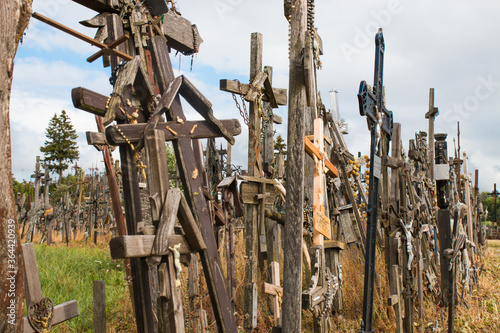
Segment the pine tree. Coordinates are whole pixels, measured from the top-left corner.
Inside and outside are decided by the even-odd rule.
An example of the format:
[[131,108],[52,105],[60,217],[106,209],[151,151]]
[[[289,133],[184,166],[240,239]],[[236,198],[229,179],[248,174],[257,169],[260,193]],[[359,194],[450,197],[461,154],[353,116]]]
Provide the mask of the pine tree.
[[280,134],[279,134],[276,139],[274,146],[274,149],[277,154],[281,154],[286,156],[287,150],[286,144],[284,140]]
[[50,171],[59,173],[59,182],[62,178],[62,173],[70,166],[68,164],[78,160],[79,156],[78,146],[76,140],[78,136],[75,129],[70,120],[65,110],[62,110],[61,115],[58,117],[56,113],[50,121],[46,130],[46,140],[43,147],[39,150],[44,153],[45,161],[48,163]]

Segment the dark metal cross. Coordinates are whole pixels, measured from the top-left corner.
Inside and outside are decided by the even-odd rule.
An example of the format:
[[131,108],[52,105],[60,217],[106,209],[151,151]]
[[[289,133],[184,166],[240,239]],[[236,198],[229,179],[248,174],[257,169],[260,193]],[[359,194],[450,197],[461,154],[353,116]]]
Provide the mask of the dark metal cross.
[[365,81],[361,81],[358,96],[359,107],[361,116],[367,116],[367,121],[371,134],[370,165],[370,176],[369,193],[369,198],[367,210],[367,224],[364,289],[363,316],[362,319],[361,332],[372,332],[373,318],[373,299],[375,268],[376,235],[377,231],[378,205],[378,195],[379,181],[381,174],[381,141],[382,135],[385,135],[390,142],[393,130],[393,117],[392,112],[386,109],[383,100],[383,60],[385,47],[382,29],[379,30],[375,37],[376,50],[375,57],[374,83],[373,90],[370,89]]

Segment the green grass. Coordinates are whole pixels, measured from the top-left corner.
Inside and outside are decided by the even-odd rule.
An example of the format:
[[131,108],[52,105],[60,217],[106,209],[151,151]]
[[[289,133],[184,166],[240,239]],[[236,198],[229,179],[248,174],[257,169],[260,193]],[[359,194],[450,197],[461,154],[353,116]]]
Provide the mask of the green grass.
[[104,280],[106,285],[106,313],[108,332],[124,331],[134,331],[133,316],[129,295],[129,291],[125,276],[123,261],[112,260],[108,249],[93,247],[67,247],[63,245],[50,246],[42,245],[35,245],[35,249],[43,295],[51,298],[55,305],[72,300],[78,300],[80,316],[55,327],[54,332],[93,332],[93,280]]

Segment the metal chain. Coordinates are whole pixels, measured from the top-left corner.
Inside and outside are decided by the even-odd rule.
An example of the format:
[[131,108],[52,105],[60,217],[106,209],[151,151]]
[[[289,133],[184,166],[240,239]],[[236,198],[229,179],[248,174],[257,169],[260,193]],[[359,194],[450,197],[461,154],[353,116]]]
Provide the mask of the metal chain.
[[236,94],[232,93],[232,97],[235,102],[235,103],[244,122],[249,129],[249,131],[251,135],[254,140],[256,147],[258,141],[252,127],[250,126],[248,113],[243,95],[242,88],[242,86],[239,80],[235,80],[238,84],[239,91],[242,104],[242,108],[241,106],[237,99]]

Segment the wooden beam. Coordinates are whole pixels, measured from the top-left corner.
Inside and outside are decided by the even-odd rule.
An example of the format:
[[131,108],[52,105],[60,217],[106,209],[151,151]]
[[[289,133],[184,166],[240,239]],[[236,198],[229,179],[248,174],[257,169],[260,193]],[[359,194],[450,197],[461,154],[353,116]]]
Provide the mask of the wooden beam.
[[[148,257],[152,255],[152,251],[155,238],[155,235],[128,235],[126,236],[121,236],[112,238],[109,244],[110,246],[111,257],[114,259],[133,258]],[[194,252],[190,249],[189,243],[185,235],[170,235],[168,238],[168,244],[182,244],[178,251],[181,254],[186,254]],[[157,254],[161,256],[166,255],[171,251],[167,249],[162,253]]]
[[[158,123],[155,129],[161,130],[164,132],[166,141],[170,141],[183,138],[195,139],[220,137],[220,134],[214,130],[208,122],[204,121],[185,121],[181,123],[174,121],[163,123]],[[128,124],[113,126],[108,126],[106,130],[106,138],[110,145],[120,145],[127,144],[127,142],[119,132],[117,128],[120,130],[130,143],[134,144],[139,141],[147,125],[146,123],[142,123],[138,124]],[[229,120],[221,120],[220,122],[222,126],[226,128],[227,132],[234,136],[241,134],[241,127],[239,121],[236,119],[231,119]],[[94,139],[98,139],[98,137],[94,137]]]
[[329,175],[334,178],[338,177],[338,170],[326,157],[325,153],[319,151],[310,140],[307,139],[307,137],[304,137],[305,150],[311,157],[315,156],[319,159],[322,160],[325,156],[325,167],[327,168],[328,174]]
[[[57,22],[38,13],[35,12],[31,15],[35,18],[47,24],[60,30],[73,36],[94,46],[96,46],[102,49],[108,49],[108,45],[105,44],[98,41],[79,32],[61,24]],[[125,53],[116,50],[112,50],[112,54],[119,56],[125,60],[129,61],[133,59],[133,57]]]
[[220,136],[224,137],[230,144],[234,145],[235,141],[233,136],[225,128],[220,122],[219,120],[215,118],[213,114],[212,105],[208,99],[184,76],[182,76],[182,84],[179,91],[180,95],[183,96],[190,105],[208,122],[215,131],[219,132]]
[[92,91],[88,89],[82,87],[72,88],[72,99],[74,107],[99,116],[103,117],[105,116],[108,97]]
[[[250,89],[250,84],[242,84],[235,80],[222,79],[220,82],[220,90],[233,93],[242,95],[246,95]],[[274,94],[277,105],[287,105],[287,89],[276,88],[272,88],[273,94]],[[265,93],[263,96],[263,101],[267,101],[269,102],[268,98]],[[241,91],[240,89],[241,86]]]
[[[71,0],[74,2],[100,13],[108,12],[119,13],[119,8],[113,4],[112,5],[113,1],[105,0]],[[115,1],[116,5],[118,5],[118,1]]]
[[199,46],[203,41],[197,30],[196,25],[192,25],[190,21],[172,11],[165,13],[163,19],[163,23],[161,23],[161,30],[167,39],[167,45],[170,47],[183,53],[190,53],[197,52]]

